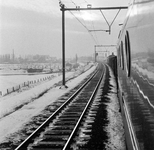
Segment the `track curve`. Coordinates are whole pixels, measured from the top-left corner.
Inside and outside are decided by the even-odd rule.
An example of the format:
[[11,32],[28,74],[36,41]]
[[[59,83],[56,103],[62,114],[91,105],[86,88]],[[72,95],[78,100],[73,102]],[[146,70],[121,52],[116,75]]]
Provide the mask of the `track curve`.
[[77,90],[75,94],[74,94],[61,106],[44,122],[24,141],[16,148],[16,150],[33,149],[63,149],[63,150],[68,149],[73,138],[80,125],[81,122],[87,111],[90,106],[91,103],[102,80],[104,73],[106,67],[103,64],[99,65],[99,68],[95,75],[88,80],[82,87]]

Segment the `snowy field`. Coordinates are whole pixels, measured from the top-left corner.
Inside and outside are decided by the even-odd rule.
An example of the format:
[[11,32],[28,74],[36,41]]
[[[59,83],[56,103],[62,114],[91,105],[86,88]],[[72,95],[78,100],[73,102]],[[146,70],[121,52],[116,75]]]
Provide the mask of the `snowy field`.
[[[60,89],[58,85],[56,87],[55,84],[62,80],[62,76],[58,76],[54,78],[54,79],[34,87],[28,90],[24,91],[20,93],[15,93],[1,98],[0,101],[0,143],[7,142],[7,141],[15,138],[14,134],[23,129],[24,125],[29,122],[31,121],[32,117],[41,114],[45,107],[51,104],[59,98],[59,97],[68,92],[72,89],[91,73],[96,69],[96,66],[92,66],[89,70],[85,72],[73,79],[68,81],[66,84],[69,88],[62,88]],[[110,102],[107,107],[108,107],[108,119],[109,123],[106,129],[108,133],[109,138],[106,144],[106,150],[112,149],[119,150],[125,150],[124,137],[124,133],[121,115],[120,116],[119,110],[119,106],[118,99],[116,94],[117,92],[115,80],[111,70],[110,71],[110,83],[112,87],[111,93],[108,94],[108,99],[109,97],[111,102]],[[72,76],[77,76],[73,73],[69,73],[66,75],[68,78],[72,78]],[[48,91],[40,97],[39,96],[40,94],[46,92],[44,91]],[[21,109],[16,109],[19,108]]]
[[[62,73],[49,73],[51,74],[43,73],[39,73],[41,74],[37,73],[36,74],[34,73],[28,73],[24,70],[21,69],[17,70],[18,67],[19,69],[19,65],[15,65],[12,64],[8,65],[0,65],[0,91],[3,96],[2,92],[3,94],[4,92],[4,96],[8,88],[9,89],[15,87],[24,83],[25,82],[32,81],[36,81],[41,80],[41,81],[48,77],[51,77],[52,75],[52,78],[57,76]],[[87,64],[80,64],[80,66],[78,70],[80,70],[84,68],[84,69],[88,67],[91,67],[89,66],[93,64],[85,65]]]
[[[26,75],[22,74],[24,75],[15,75],[11,74],[13,75],[7,75],[3,76],[5,75],[0,75],[0,91],[3,91],[9,88],[28,81],[33,81],[38,79],[42,79],[51,75],[53,75],[51,74],[42,74],[30,75],[24,74]],[[57,74],[53,74],[55,76],[57,76]]]
[[[33,116],[37,115],[48,105],[55,101],[61,96],[73,88],[92,72],[95,70],[96,66],[94,66],[87,71],[76,78],[67,82],[66,85],[69,87],[66,89],[59,89],[59,87],[55,87],[54,84],[57,83],[62,80],[62,76],[58,76],[54,78],[54,79],[34,87],[29,90],[24,91],[20,93],[16,93],[0,98],[0,142],[4,141],[6,137],[7,137],[21,129],[22,129],[23,125],[29,121]],[[72,78],[73,74],[74,73],[67,73],[66,76]],[[44,92],[48,90],[48,92],[39,98],[38,98],[40,94]],[[16,111],[17,108],[21,108],[17,110]]]

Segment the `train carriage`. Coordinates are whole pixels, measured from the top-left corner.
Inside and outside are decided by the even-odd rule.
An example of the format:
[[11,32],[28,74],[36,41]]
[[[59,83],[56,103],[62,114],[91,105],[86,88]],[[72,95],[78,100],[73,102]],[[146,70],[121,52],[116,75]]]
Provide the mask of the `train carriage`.
[[127,148],[135,150],[135,149],[152,150],[154,149],[154,0],[133,0],[130,4],[126,18],[126,19],[120,32],[117,47],[117,61],[118,77],[119,93],[120,103],[122,110],[122,115],[123,115],[126,134],[126,138]]

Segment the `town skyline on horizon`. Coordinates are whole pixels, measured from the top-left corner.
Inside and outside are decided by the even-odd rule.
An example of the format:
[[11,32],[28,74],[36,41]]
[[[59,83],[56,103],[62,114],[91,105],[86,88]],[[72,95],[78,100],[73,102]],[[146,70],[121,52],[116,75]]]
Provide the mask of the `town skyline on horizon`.
[[[62,15],[60,10],[59,1],[41,0],[36,0],[32,1],[28,0],[27,1],[21,0],[0,0],[1,13],[0,14],[1,17],[0,22],[0,32],[1,30],[0,39],[0,54],[6,54],[11,53],[14,48],[16,55],[21,56],[29,54],[35,55],[36,54],[44,55],[48,55],[61,58],[62,48]],[[117,18],[113,27],[112,28],[111,35],[107,35],[109,34],[104,32],[99,32],[89,33],[80,23],[77,19],[78,19],[89,29],[109,29],[105,21],[100,12],[88,11],[72,12],[73,14],[66,12],[65,15],[66,44],[66,57],[72,57],[76,54],[79,56],[91,55],[94,54],[94,45],[99,44],[116,44],[117,35],[121,27],[116,22],[122,23],[126,15],[126,11],[122,10]],[[99,0],[99,1],[94,2],[91,0],[87,1],[83,0],[74,0],[72,1],[69,0],[65,1],[60,1],[67,7],[71,7],[75,8],[75,5],[82,7],[86,7],[90,3],[92,7],[105,6],[103,5],[110,6],[128,6],[128,0],[123,1],[119,0],[116,2],[104,0],[103,2]],[[104,13],[107,17],[108,21],[112,21],[117,10],[112,13],[108,13],[105,11]],[[100,50],[104,50],[102,47]]]

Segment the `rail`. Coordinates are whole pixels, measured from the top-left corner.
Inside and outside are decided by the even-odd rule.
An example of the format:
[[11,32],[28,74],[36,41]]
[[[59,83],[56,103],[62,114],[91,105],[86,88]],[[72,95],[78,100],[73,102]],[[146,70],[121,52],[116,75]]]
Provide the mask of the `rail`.
[[[26,148],[29,144],[30,143],[32,142],[29,142],[33,140],[36,135],[37,134],[41,132],[42,128],[46,128],[44,127],[47,126],[52,122],[53,122],[54,118],[55,120],[57,116],[61,113],[64,108],[69,107],[67,108],[71,107],[67,105],[71,105],[69,104],[74,102],[71,102],[77,97],[80,92],[84,90],[83,89],[87,86],[88,86],[89,82],[96,77],[99,72],[98,70],[94,75],[89,78],[89,80],[82,85],[70,98],[54,112],[46,121],[41,124],[43,125],[41,125],[27,138],[14,150],[26,149]],[[87,109],[95,94],[100,83],[102,79],[103,76],[103,74],[99,80],[99,83],[97,80],[97,85],[94,86],[96,86],[94,90],[93,88],[94,91],[90,97],[90,100],[88,100],[87,104],[84,109],[83,111],[82,109],[82,113],[77,122],[66,143],[67,144],[65,144],[63,149],[66,149],[68,146],[72,138],[80,123]]]

